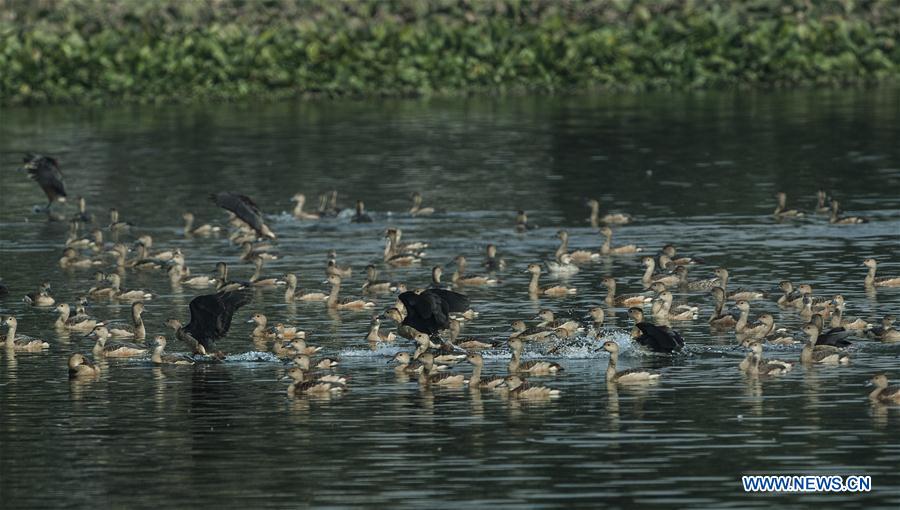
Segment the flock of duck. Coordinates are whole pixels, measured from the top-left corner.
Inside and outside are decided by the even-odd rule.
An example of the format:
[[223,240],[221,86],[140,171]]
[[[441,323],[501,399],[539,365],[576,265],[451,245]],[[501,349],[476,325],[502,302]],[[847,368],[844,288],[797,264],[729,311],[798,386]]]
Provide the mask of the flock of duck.
[[[393,356],[396,373],[416,379],[423,386],[467,386],[473,390],[492,390],[511,398],[548,399],[559,395],[559,390],[533,383],[534,377],[554,375],[565,369],[556,361],[522,356],[527,343],[557,347],[571,343],[594,345],[610,353],[605,378],[608,384],[652,384],[665,374],[642,368],[618,369],[620,347],[604,326],[606,310],[601,304],[588,310],[587,321],[559,317],[550,309],[543,309],[532,326],[521,320],[514,321],[507,340],[460,336],[465,323],[478,318],[464,289],[479,286],[503,284],[497,275],[516,269],[507,264],[493,244],[487,246],[481,275],[468,273],[467,258],[458,256],[449,283],[442,282],[443,267],[431,268],[431,283],[423,289],[378,279],[379,267],[421,266],[428,243],[404,241],[400,228],[387,228],[383,253],[368,267],[360,298],[341,298],[342,283],[352,275],[352,268],[340,266],[333,251],[325,267],[330,293],[301,289],[296,273],[274,278],[263,274],[265,261],[276,258],[276,236],[251,198],[234,192],[218,192],[209,199],[229,213],[229,228],[197,223],[192,213],[183,213],[185,238],[225,235],[240,249],[239,262],[254,264],[255,271],[248,280],[230,280],[226,261],[217,263],[214,272],[192,272],[181,249],[155,251],[150,235],[137,235],[116,209],[109,210],[109,224],[81,237],[82,228],[95,222],[83,198],[78,198],[78,212],[68,218],[52,210],[53,204],[66,201],[67,192],[57,159],[29,153],[22,169],[41,186],[49,202],[43,209],[51,220],[69,220],[70,229],[58,264],[65,270],[95,270],[95,282],[73,306],[55,299],[48,281],[23,297],[27,305],[56,310],[58,330],[84,333],[95,342],[91,353],[73,352],[68,359],[68,375],[75,380],[96,379],[102,374],[98,358],[148,358],[154,364],[189,365],[226,359],[215,343],[226,336],[236,313],[254,299],[252,289],[279,292],[285,301],[318,303],[330,310],[372,311],[376,295],[397,295],[389,309],[373,313],[366,338],[372,345],[409,340],[411,348]],[[736,341],[748,350],[738,369],[751,377],[776,377],[793,369],[795,362],[764,358],[763,346],[802,343],[798,362],[804,365],[839,365],[849,363],[851,338],[900,343],[900,332],[893,327],[894,318],[888,314],[877,324],[845,317],[845,298],[815,296],[811,285],[782,281],[776,303],[784,310],[793,310],[803,324],[800,340],[777,326],[771,313],[751,319],[751,302],[770,299],[766,292],[729,288],[729,271],[719,266],[708,279],[690,279],[688,269],[704,261],[678,253],[674,245],[665,245],[656,256],[642,255],[642,293],[622,295],[613,277],[601,279],[606,290],[603,306],[627,308],[634,323],[630,336],[636,349],[675,356],[687,343],[671,323],[698,319],[698,307],[675,303],[675,295],[711,294],[715,309],[708,321],[710,329],[734,332]],[[321,347],[307,344],[307,332],[286,323],[270,324],[263,312],[250,315],[254,348],[268,351],[290,362],[288,395],[329,395],[347,390],[348,379],[332,371],[341,361],[321,355]],[[589,200],[590,223],[604,238],[599,250],[570,250],[568,231],[558,230],[560,245],[548,261],[528,264],[524,270],[531,275],[526,291],[532,299],[566,297],[579,291],[565,284],[541,285],[541,274],[568,275],[578,272],[580,267],[611,256],[639,256],[647,252],[634,245],[613,246],[613,227],[631,222],[630,215],[601,213],[599,201]],[[190,352],[182,354],[166,353],[166,334],[150,335],[142,317],[144,302],[157,297],[145,290],[122,287],[123,278],[133,272],[156,273],[176,286],[215,289],[190,300],[188,323],[172,317],[164,325]],[[373,221],[361,200],[349,211],[340,210],[336,191],[321,195],[317,211],[306,211],[304,194],[293,195],[293,217],[302,222],[338,216],[362,223]],[[46,352],[51,343],[21,334],[15,315],[4,318],[6,354]],[[131,302],[131,325],[98,319],[85,312],[90,302]],[[827,214],[831,224],[861,224],[866,218],[842,215],[838,202],[819,190],[814,214]],[[485,375],[481,350],[507,347],[512,354],[505,374]],[[900,387],[889,387],[886,374],[875,374],[870,398],[875,402],[900,403]],[[878,277],[876,259],[861,261],[868,271],[861,282],[868,289],[900,286],[900,277]],[[774,217],[780,221],[805,215],[800,211],[787,208],[786,195],[778,192]],[[427,217],[436,211],[424,206],[421,193],[413,193],[410,217]],[[518,211],[514,228],[520,234],[535,229],[524,211]],[[739,313],[734,315],[725,310],[727,302],[734,302]],[[465,372],[453,366],[465,361],[473,367]],[[12,292],[0,282],[0,299]],[[134,239],[131,248],[120,239]],[[384,323],[396,325],[387,332]]]

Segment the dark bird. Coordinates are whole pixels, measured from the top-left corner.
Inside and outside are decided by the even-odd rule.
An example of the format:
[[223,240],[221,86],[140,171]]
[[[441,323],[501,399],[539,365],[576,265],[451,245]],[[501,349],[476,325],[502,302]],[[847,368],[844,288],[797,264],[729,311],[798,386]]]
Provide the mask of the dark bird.
[[276,236],[265,223],[261,212],[256,204],[248,197],[244,195],[231,192],[220,192],[215,194],[211,194],[210,198],[216,205],[229,211],[251,228],[261,237],[276,238]]
[[56,201],[65,202],[67,195],[65,188],[64,177],[60,170],[58,161],[52,157],[28,153],[23,159],[24,165],[20,168],[27,171],[31,179],[35,180],[45,193],[48,199],[48,203],[46,210],[49,215],[51,205]]
[[654,352],[667,353],[672,353],[681,350],[684,346],[684,340],[678,332],[665,326],[659,326],[646,322],[640,322],[635,325],[640,331],[640,335],[633,338],[635,342],[645,348]]
[[196,354],[207,354],[215,352],[215,341],[222,338],[228,333],[234,313],[243,306],[251,302],[252,294],[245,290],[220,292],[196,297],[189,303],[190,313],[190,321],[186,326],[182,326],[181,322],[175,319],[169,319],[166,324],[175,330],[175,336],[190,346]]
[[830,328],[826,330],[824,327],[824,320],[820,314],[814,314],[811,319],[820,332],[815,344],[816,346],[825,345],[841,348],[845,348],[853,345],[847,338],[854,336],[855,332],[851,330],[848,330],[843,327]]
[[440,331],[450,328],[450,313],[463,313],[469,309],[469,298],[463,294],[443,289],[430,288],[418,294],[408,291],[400,294],[398,298],[405,306],[407,313],[402,323],[428,335],[435,336]]
[[356,211],[354,215],[351,219],[351,222],[360,223],[366,223],[374,221],[369,214],[365,210],[365,206],[363,200],[357,200],[356,207]]

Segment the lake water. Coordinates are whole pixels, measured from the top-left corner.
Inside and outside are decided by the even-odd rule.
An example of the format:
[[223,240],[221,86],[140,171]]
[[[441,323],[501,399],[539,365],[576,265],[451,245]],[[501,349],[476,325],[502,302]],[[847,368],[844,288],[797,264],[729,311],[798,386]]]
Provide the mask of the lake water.
[[[641,291],[639,256],[620,256],[589,264],[568,281],[579,293],[566,299],[528,299],[525,266],[552,257],[558,228],[569,229],[572,248],[599,248],[601,238],[586,221],[585,198],[599,198],[603,209],[631,213],[634,223],[616,229],[614,244],[636,243],[653,255],[667,242],[708,262],[691,268],[691,278],[708,278],[716,265],[730,268],[730,286],[776,291],[780,279],[811,283],[817,296],[845,295],[848,315],[874,322],[887,313],[900,314],[900,288],[865,292],[863,258],[877,257],[881,275],[900,274],[900,99],[897,89],[820,92],[672,94],[151,107],[4,109],[0,126],[0,275],[12,293],[0,301],[1,312],[18,316],[20,332],[49,340],[47,353],[7,355],[0,362],[0,500],[4,508],[100,505],[104,507],[272,507],[329,506],[550,508],[555,507],[808,507],[812,505],[896,508],[900,505],[900,408],[870,405],[864,383],[879,370],[900,383],[899,346],[856,341],[848,367],[803,369],[772,379],[747,379],[736,367],[743,354],[732,333],[715,333],[705,323],[713,306],[708,294],[677,296],[702,308],[700,320],[675,324],[689,343],[685,353],[674,358],[643,356],[629,346],[625,309],[609,310],[606,336],[624,345],[620,367],[658,367],[664,378],[653,387],[608,389],[602,377],[609,358],[596,343],[551,355],[566,371],[538,382],[561,390],[563,396],[550,402],[512,402],[490,392],[428,388],[396,375],[387,360],[407,342],[370,349],[365,337],[371,312],[327,312],[320,304],[284,304],[281,292],[259,291],[219,346],[233,355],[226,363],[157,368],[145,360],[110,360],[98,382],[83,384],[67,380],[66,359],[73,350],[90,351],[91,340],[56,333],[53,312],[25,306],[20,297],[48,279],[57,299],[72,303],[92,285],[92,270],[62,271],[56,263],[68,228],[31,211],[45,200],[37,186],[15,170],[25,150],[59,157],[72,198],[83,195],[102,226],[110,206],[154,240],[154,250],[180,246],[195,274],[211,271],[218,260],[231,263],[233,278],[252,274],[225,236],[185,240],[180,231],[182,211],[192,210],[201,222],[224,223],[225,215],[205,198],[211,191],[238,190],[256,198],[277,234],[280,259],[266,264],[266,273],[296,272],[303,288],[321,288],[328,250],[355,269],[341,294],[358,297],[366,263],[380,262],[385,227],[402,227],[405,239],[431,242],[424,266],[382,270],[382,277],[424,287],[430,267],[464,253],[476,270],[490,241],[510,264],[499,286],[466,290],[481,317],[465,326],[464,335],[503,340],[513,319],[530,319],[542,307],[579,318],[604,298],[600,277],[615,275],[622,293]],[[286,396],[282,362],[256,360],[246,321],[254,311],[303,327],[326,353],[343,358],[338,372],[352,377],[349,393],[326,400]],[[745,474],[859,474],[872,476],[873,490],[868,494],[744,495],[739,477]],[[144,315],[149,335],[169,334],[169,351],[185,350],[162,325],[168,317],[188,318],[187,302],[202,291],[172,288],[164,275],[129,271],[123,285],[153,291]],[[318,194],[337,188],[344,207],[363,198],[376,221],[351,225],[345,218],[301,223],[289,215],[293,193],[306,192],[311,210]],[[772,217],[775,191],[787,191],[789,205],[811,212],[819,187],[832,191],[847,211],[871,218],[868,224],[832,227],[821,214],[776,224]],[[795,312],[778,309],[773,299],[752,303],[751,316],[772,312],[778,324],[796,333],[803,322]],[[106,320],[128,318],[128,304],[93,302],[89,312]],[[405,212],[415,189],[439,212],[429,218],[412,218]],[[513,232],[515,210],[522,208],[540,228],[523,235]],[[486,352],[486,373],[505,372],[508,350]],[[769,348],[768,356],[797,360],[800,346]],[[395,298],[381,296],[376,311],[389,307]]]

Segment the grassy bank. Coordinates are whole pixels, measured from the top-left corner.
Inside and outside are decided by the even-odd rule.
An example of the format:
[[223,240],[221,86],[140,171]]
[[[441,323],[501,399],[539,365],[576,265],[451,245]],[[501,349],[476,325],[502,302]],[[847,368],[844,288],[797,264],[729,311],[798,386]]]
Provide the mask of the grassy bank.
[[763,0],[724,2],[709,0],[544,0],[403,0],[381,1],[319,0],[218,0],[198,1],[162,0],[0,0],[0,101],[4,104],[73,102],[266,99],[303,95],[404,95],[528,91],[551,92],[594,88],[641,89],[860,83],[897,80],[900,75],[900,2],[896,0],[843,1]]

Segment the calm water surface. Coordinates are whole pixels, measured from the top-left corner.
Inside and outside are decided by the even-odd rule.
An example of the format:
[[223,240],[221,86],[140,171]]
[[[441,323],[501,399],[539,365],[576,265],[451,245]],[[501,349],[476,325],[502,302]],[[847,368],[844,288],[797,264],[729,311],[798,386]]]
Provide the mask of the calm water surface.
[[[676,359],[642,356],[628,346],[624,309],[610,310],[607,336],[623,343],[622,367],[655,366],[665,374],[658,386],[610,391],[602,379],[608,358],[598,345],[562,349],[556,356],[566,372],[540,382],[562,390],[562,398],[546,403],[511,402],[489,392],[422,388],[396,375],[386,360],[407,344],[369,346],[364,338],[371,312],[328,313],[315,304],[285,305],[279,292],[260,291],[219,346],[234,355],[225,364],[156,368],[144,360],[111,360],[99,382],[69,383],[65,362],[73,350],[90,351],[90,340],[56,333],[51,312],[24,306],[20,297],[50,279],[57,298],[71,303],[91,285],[92,271],[62,271],[57,264],[67,225],[49,223],[30,209],[44,200],[39,188],[14,169],[26,149],[59,156],[72,198],[82,194],[105,225],[105,209],[116,206],[139,233],[153,234],[156,248],[181,247],[195,273],[211,271],[216,261],[231,262],[236,278],[252,273],[225,238],[185,239],[180,235],[181,213],[191,209],[201,221],[223,222],[225,215],[206,200],[207,193],[231,188],[255,197],[279,236],[280,259],[266,265],[268,274],[298,273],[302,287],[321,288],[327,250],[355,268],[343,294],[358,295],[366,263],[380,261],[383,229],[403,227],[405,239],[431,241],[424,267],[384,270],[381,276],[419,286],[429,282],[429,268],[464,253],[477,269],[486,243],[493,241],[510,264],[499,286],[468,291],[481,316],[463,334],[502,339],[512,319],[530,319],[542,306],[577,318],[602,300],[601,276],[616,275],[622,293],[641,290],[639,257],[606,258],[568,280],[580,291],[567,299],[528,300],[525,266],[553,255],[558,227],[568,228],[575,248],[597,248],[602,240],[586,223],[585,198],[599,197],[605,210],[629,212],[636,221],[616,230],[615,244],[636,243],[652,255],[667,242],[709,262],[691,269],[693,278],[709,277],[718,264],[731,269],[732,285],[773,291],[780,279],[811,283],[819,296],[845,295],[848,315],[874,321],[886,313],[900,314],[900,289],[865,293],[863,258],[877,256],[883,275],[900,273],[900,93],[887,91],[621,96],[487,100],[310,103],[238,106],[7,109],[0,124],[0,275],[11,290],[0,310],[18,316],[21,332],[49,340],[49,353],[3,355],[0,364],[0,499],[3,507],[224,507],[367,506],[456,508],[465,503],[483,507],[805,507],[816,505],[886,508],[900,507],[900,408],[869,405],[863,384],[876,371],[887,371],[898,383],[900,347],[858,341],[849,367],[798,369],[779,379],[747,380],[735,367],[743,355],[731,334],[712,333],[706,324],[712,303],[705,294],[678,297],[702,308],[701,320],[678,324],[690,347]],[[329,400],[285,397],[284,364],[258,358],[245,321],[254,311],[304,327],[327,354],[340,356],[353,391]],[[874,490],[867,494],[764,496],[742,494],[739,476],[752,473],[872,475]],[[345,206],[361,197],[376,216],[374,224],[358,225],[343,219],[301,223],[291,219],[289,197],[296,192],[316,194],[338,188]],[[172,288],[161,275],[127,273],[124,286],[150,289],[156,296],[145,306],[148,335],[163,334],[166,317],[187,318],[187,302],[200,291]],[[790,205],[810,211],[819,187],[833,191],[848,211],[870,217],[868,224],[837,228],[818,215],[779,224],[771,218],[775,191],[787,191]],[[778,324],[796,332],[802,320],[769,300],[753,303],[752,314],[774,313]],[[411,218],[405,212],[414,189],[440,211],[431,218]],[[89,312],[107,320],[128,318],[127,304],[93,303]],[[511,229],[518,207],[542,228],[520,236]],[[508,351],[486,352],[488,374],[505,370]],[[767,355],[796,359],[800,348],[780,347]],[[376,301],[381,310],[394,300],[385,295]],[[185,347],[170,339],[172,352]]]

